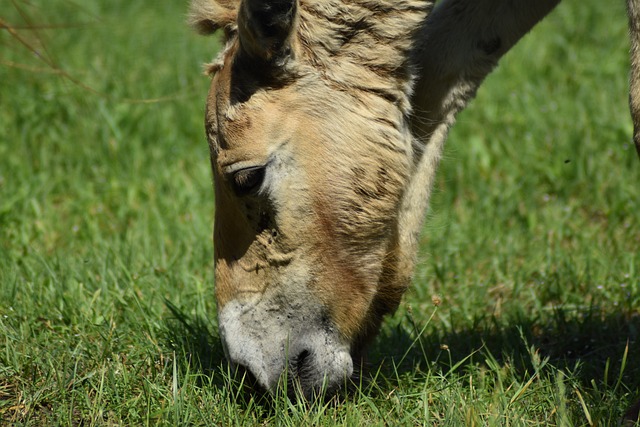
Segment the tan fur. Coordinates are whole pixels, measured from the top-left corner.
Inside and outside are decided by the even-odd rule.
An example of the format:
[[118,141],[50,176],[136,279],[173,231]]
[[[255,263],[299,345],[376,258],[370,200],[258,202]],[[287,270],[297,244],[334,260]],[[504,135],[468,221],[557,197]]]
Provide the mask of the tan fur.
[[[315,293],[328,307],[344,334],[353,338],[362,333],[383,271],[386,257],[397,256],[397,207],[412,166],[412,141],[405,120],[410,110],[409,98],[411,81],[408,59],[412,36],[426,15],[429,2],[395,0],[386,2],[356,1],[349,3],[300,1],[299,31],[294,42],[295,63],[287,65],[296,82],[281,89],[268,91],[260,88],[254,77],[232,71],[232,64],[239,48],[236,31],[225,32],[226,48],[212,86],[208,117],[208,128],[224,135],[224,148],[217,135],[209,134],[215,156],[216,194],[216,250],[217,292],[219,307],[235,297],[241,288],[263,289],[266,282],[278,280],[267,266],[248,273],[238,265],[269,265],[267,250],[259,245],[251,226],[237,223],[249,215],[242,203],[235,201],[224,186],[223,166],[247,160],[266,159],[279,140],[289,139],[308,175],[304,181],[308,191],[297,200],[295,210],[317,220],[301,224],[278,221],[278,236],[271,241],[286,239],[308,247]],[[192,13],[197,26],[207,28],[234,28],[227,18],[233,14],[226,6],[223,15],[213,14],[199,2]],[[409,274],[403,273],[396,283],[381,283],[381,288],[400,287],[398,291],[381,291],[379,296],[392,295],[397,300],[407,286]],[[233,102],[232,91],[255,87],[256,92],[248,102]],[[293,110],[298,127],[286,133],[282,125]],[[232,77],[244,78],[241,88],[233,87]],[[388,301],[378,305],[395,308],[397,301]],[[287,209],[280,208],[277,215],[286,217]],[[277,105],[288,105],[285,112]],[[254,243],[242,243],[253,238]]]
[[235,30],[236,26],[237,4],[237,0],[218,0],[214,1],[208,0],[192,0],[188,16],[188,23],[200,33],[204,35],[211,34],[220,29],[224,29],[229,33]]
[[[259,349],[250,355],[237,348],[231,349],[244,362],[265,366],[259,348],[275,345],[257,333],[263,329],[240,322],[235,313],[256,323],[274,319],[281,337],[297,329],[296,323],[312,318],[337,347],[349,346],[353,355],[377,331],[383,315],[394,310],[411,279],[419,235],[437,167],[450,126],[503,55],[560,0],[444,0],[436,3],[420,0],[299,0],[293,3],[282,0],[194,0],[189,20],[201,33],[224,29],[224,48],[208,70],[214,74],[207,104],[206,126],[215,181],[216,211],[214,238],[218,311],[234,305],[223,317],[229,330],[248,331],[242,342]],[[265,165],[265,179],[258,194],[247,196],[234,195],[232,182],[235,171]],[[632,108],[636,130],[640,128],[638,40],[633,39]],[[636,0],[629,0],[632,34],[638,35]],[[329,366],[333,356],[343,364],[345,359],[330,352],[319,366]],[[263,352],[276,360],[273,349]],[[281,361],[273,361],[272,366],[283,366]],[[274,378],[262,372],[260,378]]]
[[631,49],[630,95],[629,99],[630,103],[630,107],[634,128],[634,133],[633,138],[638,155],[640,156],[640,3],[636,0],[627,0],[627,7],[629,18]]

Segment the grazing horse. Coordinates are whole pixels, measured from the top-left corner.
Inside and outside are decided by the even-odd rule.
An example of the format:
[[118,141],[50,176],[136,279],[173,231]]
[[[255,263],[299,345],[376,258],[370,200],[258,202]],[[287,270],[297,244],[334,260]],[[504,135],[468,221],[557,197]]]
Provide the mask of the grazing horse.
[[[411,279],[423,218],[448,129],[501,57],[560,1],[554,0],[409,0],[193,0],[189,19],[200,33],[224,32],[224,48],[207,68],[213,77],[207,102],[205,125],[211,155],[216,203],[214,235],[216,293],[220,334],[229,362],[253,375],[262,388],[272,391],[287,377],[307,398],[321,391],[332,392],[343,386],[364,346],[375,336],[384,315],[395,310]],[[635,125],[640,116],[638,0],[629,0],[633,61],[631,103]]]

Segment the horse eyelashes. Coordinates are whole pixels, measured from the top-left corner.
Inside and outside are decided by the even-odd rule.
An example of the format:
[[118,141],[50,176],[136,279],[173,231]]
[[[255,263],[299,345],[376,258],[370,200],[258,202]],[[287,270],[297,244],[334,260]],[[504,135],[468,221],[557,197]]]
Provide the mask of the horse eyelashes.
[[233,175],[232,184],[235,192],[239,197],[256,191],[261,185],[264,179],[265,173],[265,167],[252,167],[237,171]]

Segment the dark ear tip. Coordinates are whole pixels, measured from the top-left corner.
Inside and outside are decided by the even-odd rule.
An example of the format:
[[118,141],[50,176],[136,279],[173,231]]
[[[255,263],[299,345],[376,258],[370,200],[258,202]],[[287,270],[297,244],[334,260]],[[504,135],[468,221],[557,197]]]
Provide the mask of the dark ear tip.
[[264,60],[273,65],[283,62],[291,53],[290,38],[295,29],[298,0],[245,0],[241,3],[238,18],[239,34],[243,50],[251,57]]
[[270,2],[270,7],[273,12],[277,14],[287,14],[291,12],[294,8],[296,4],[296,0],[275,0]]

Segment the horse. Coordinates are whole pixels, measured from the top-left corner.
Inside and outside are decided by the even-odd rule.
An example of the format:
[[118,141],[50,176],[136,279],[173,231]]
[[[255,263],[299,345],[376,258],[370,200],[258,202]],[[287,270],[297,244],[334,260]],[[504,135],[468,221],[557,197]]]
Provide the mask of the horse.
[[[411,281],[420,231],[448,131],[500,58],[556,6],[560,0],[326,0],[192,0],[189,17],[191,25],[203,35],[223,31],[223,49],[205,69],[212,77],[204,119],[214,180],[215,201],[214,242],[215,286],[219,333],[230,364],[250,374],[263,389],[274,392],[283,381],[291,382],[307,399],[319,393],[335,393],[354,372],[354,366],[378,330],[385,315],[394,312]],[[640,0],[628,0],[631,52],[630,102],[635,145],[640,155]]]

